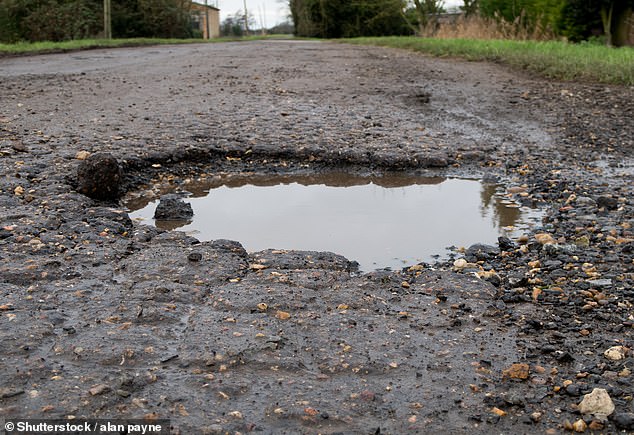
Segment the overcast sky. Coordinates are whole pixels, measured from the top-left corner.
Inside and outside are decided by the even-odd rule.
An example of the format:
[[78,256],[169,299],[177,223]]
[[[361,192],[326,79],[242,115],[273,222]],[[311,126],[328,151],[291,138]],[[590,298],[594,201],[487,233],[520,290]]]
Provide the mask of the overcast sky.
[[[288,1],[268,0],[246,0],[247,8],[250,14],[254,16],[257,22],[259,28],[263,19],[265,27],[270,28],[286,20],[289,13],[288,6]],[[216,5],[220,10],[220,20],[222,21],[229,16],[233,16],[238,11],[244,11],[244,0],[208,0],[210,5]],[[204,3],[204,0],[196,0],[197,2]]]
[[[259,28],[263,19],[265,27],[269,28],[286,20],[289,13],[288,6],[288,1],[284,0],[246,0],[248,10],[255,18],[258,23]],[[244,10],[244,0],[208,0],[209,5],[217,6],[220,10],[220,20],[222,21],[229,16],[233,16],[238,11]],[[445,0],[445,7],[457,6],[463,4],[462,0]],[[204,0],[195,0],[199,3],[204,4]]]

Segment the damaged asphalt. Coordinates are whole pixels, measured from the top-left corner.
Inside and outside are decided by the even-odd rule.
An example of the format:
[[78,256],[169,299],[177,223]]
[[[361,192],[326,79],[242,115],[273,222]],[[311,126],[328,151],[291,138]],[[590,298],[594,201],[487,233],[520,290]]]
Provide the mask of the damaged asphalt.
[[[248,42],[94,50],[0,60],[0,414],[5,418],[115,418],[170,419],[173,433],[368,434],[435,433],[632,433],[634,429],[632,358],[634,315],[633,208],[634,88],[546,81],[498,65],[428,57],[404,51],[312,41],[256,41]],[[476,246],[456,253],[455,260],[408,266],[401,270],[357,273],[351,260],[334,253],[294,251],[280,245],[261,252],[246,252],[239,241],[200,241],[179,231],[169,232],[131,221],[121,200],[93,199],[79,192],[78,167],[99,151],[112,154],[122,170],[119,194],[166,183],[186,191],[185,178],[213,173],[310,174],[336,169],[362,175],[396,171],[419,175],[483,177],[500,183],[507,198],[547,210],[541,226],[517,239],[502,239],[497,246]],[[582,406],[578,404],[595,389],[604,390],[614,408]]]

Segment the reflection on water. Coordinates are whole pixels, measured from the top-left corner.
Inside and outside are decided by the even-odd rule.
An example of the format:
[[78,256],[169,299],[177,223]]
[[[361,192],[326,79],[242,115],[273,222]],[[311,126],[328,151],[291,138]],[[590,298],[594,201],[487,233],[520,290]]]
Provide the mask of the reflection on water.
[[[328,172],[319,174],[312,173],[306,174],[282,174],[278,175],[247,173],[212,175],[187,182],[185,188],[188,195],[194,198],[206,197],[211,190],[221,187],[236,188],[250,185],[261,187],[268,187],[295,183],[303,186],[322,185],[330,187],[349,187],[373,184],[387,188],[403,187],[418,184],[439,184],[447,179],[443,177],[425,177],[403,174],[391,174],[387,176],[364,176],[340,172]],[[160,195],[174,192],[174,186],[160,186],[154,194],[144,194],[131,196],[126,201],[127,207],[131,210],[139,210],[157,199]]]
[[[302,175],[219,175],[186,184],[186,189],[191,195],[185,200],[191,203],[195,213],[193,222],[154,222],[161,228],[172,229],[182,224],[181,230],[190,232],[200,240],[230,239],[239,241],[251,252],[270,248],[324,251],[339,253],[360,263],[360,269],[366,271],[387,267],[397,268],[425,261],[433,261],[435,254],[445,255],[447,246],[468,246],[477,242],[495,244],[499,235],[508,234],[512,225],[516,231],[524,229],[540,218],[539,214],[516,206],[509,207],[496,194],[496,186],[473,180],[417,177],[402,174],[377,177],[364,177],[343,173]],[[127,206],[134,211],[130,216],[151,222],[157,202],[155,197],[141,196],[128,200]]]
[[499,186],[492,184],[481,184],[481,198],[482,202],[481,207],[481,211],[485,216],[488,210],[492,210],[493,214],[493,219],[499,227],[510,227],[515,225],[520,219],[522,212],[515,204],[509,204],[495,196]]

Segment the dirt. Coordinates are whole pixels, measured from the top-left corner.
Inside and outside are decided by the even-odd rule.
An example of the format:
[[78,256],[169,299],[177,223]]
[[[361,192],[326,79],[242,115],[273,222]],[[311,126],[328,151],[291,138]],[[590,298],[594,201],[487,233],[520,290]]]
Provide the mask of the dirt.
[[[632,361],[634,314],[633,212],[634,88],[546,81],[498,65],[428,57],[399,50],[310,41],[261,41],[257,42],[130,48],[0,59],[0,283],[0,415],[4,418],[115,418],[170,419],[173,433],[348,433],[373,434],[430,433],[557,433],[574,429],[606,433],[634,432]],[[476,176],[503,183],[509,197],[527,204],[539,204],[547,209],[542,227],[520,240],[501,240],[499,246],[476,246],[456,253],[455,261],[357,274],[348,259],[334,253],[288,251],[282,246],[248,254],[237,241],[201,242],[181,232],[167,232],[131,221],[122,203],[93,200],[77,192],[77,167],[91,153],[112,152],[124,171],[127,191],[170,182],[186,191],[188,178],[216,173],[307,174],[336,169],[364,175],[393,171],[434,176]],[[595,388],[605,389],[616,407],[608,418],[580,413],[577,404]],[[434,231],[430,228],[403,228],[407,231]]]

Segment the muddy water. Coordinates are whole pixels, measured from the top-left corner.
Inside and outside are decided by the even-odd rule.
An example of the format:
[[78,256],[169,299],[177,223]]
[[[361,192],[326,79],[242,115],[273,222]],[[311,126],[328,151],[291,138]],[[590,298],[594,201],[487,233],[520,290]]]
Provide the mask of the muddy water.
[[157,194],[168,190],[141,193],[127,202],[132,217],[165,229],[178,229],[189,233],[201,240],[229,239],[240,241],[249,252],[271,248],[336,252],[360,263],[360,270],[367,271],[386,267],[399,268],[447,255],[449,246],[466,247],[477,242],[495,244],[500,235],[516,235],[539,220],[539,212],[522,208],[499,197],[496,186],[466,179],[424,178],[399,175],[376,177],[358,177],[343,173],[325,175],[283,176],[227,175],[188,181],[184,186],[195,214],[192,222],[169,222],[153,220]]

